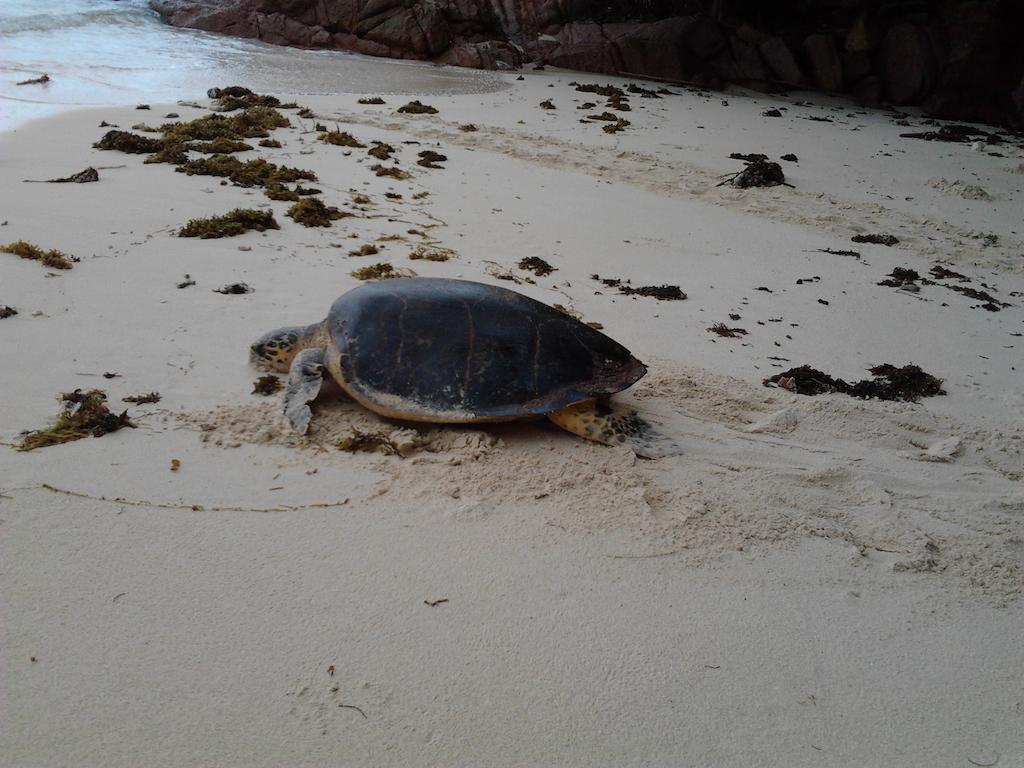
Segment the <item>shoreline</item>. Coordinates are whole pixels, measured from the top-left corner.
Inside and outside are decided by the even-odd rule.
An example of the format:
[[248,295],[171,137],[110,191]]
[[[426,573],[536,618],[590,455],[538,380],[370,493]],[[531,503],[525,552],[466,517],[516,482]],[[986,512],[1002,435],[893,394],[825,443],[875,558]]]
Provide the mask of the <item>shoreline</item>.
[[[0,425],[0,553],[11,581],[3,636],[10,705],[0,717],[0,750],[21,765],[154,765],[663,765],[675,761],[777,766],[968,763],[1019,759],[1020,567],[1024,393],[1020,376],[1024,305],[1018,145],[1003,145],[997,158],[967,146],[899,138],[922,127],[839,104],[671,89],[659,99],[631,95],[626,130],[610,135],[582,115],[602,112],[605,99],[569,84],[630,82],[547,69],[488,94],[385,98],[386,105],[358,105],[359,94],[296,99],[315,114],[271,133],[283,145],[239,154],[315,171],[322,201],[353,214],[325,228],[304,228],[285,215],[289,203],[131,155],[89,148],[108,128],[208,113],[176,104],[67,113],[0,136],[7,163],[0,245],[22,238],[81,258],[63,273],[0,253],[0,304],[17,308],[0,331],[18,349],[18,366],[3,368]],[[380,261],[421,274],[489,281],[566,308],[632,349],[651,372],[622,397],[683,442],[685,455],[649,462],[539,423],[415,430],[416,450],[406,458],[338,450],[346,434],[403,429],[329,396],[317,404],[309,440],[282,430],[276,397],[254,396],[246,346],[272,327],[316,322],[336,296],[360,282],[349,273]],[[947,394],[915,404],[796,395],[760,381],[803,362],[852,381],[880,362],[915,363],[943,379]],[[21,454],[7,446],[54,418],[57,392],[102,387],[114,412],[126,407],[137,428]],[[272,211],[282,229],[208,241],[175,236],[186,221],[239,207]],[[729,153],[797,154],[781,164],[792,187],[737,189],[717,183],[744,166]],[[375,176],[367,149],[318,142],[315,124],[390,145],[408,179]],[[898,266],[926,275],[937,264],[962,274],[905,289],[877,285]],[[637,286],[679,285],[683,302],[625,295],[591,275]],[[71,174],[89,165],[101,169],[98,184],[22,184]],[[1010,304],[994,312],[947,285],[968,285]],[[856,233],[893,233],[896,246],[850,243]],[[397,114],[414,97],[437,107],[438,115]],[[517,265],[538,256],[557,270],[539,277]],[[409,258],[420,246],[450,252],[447,262]],[[160,392],[159,404],[121,405],[125,395]],[[425,149],[445,154],[441,169],[416,165]],[[733,339],[708,332],[719,321],[747,332]],[[241,281],[254,292],[222,296],[213,289]],[[988,200],[959,197],[967,183],[984,189]]]

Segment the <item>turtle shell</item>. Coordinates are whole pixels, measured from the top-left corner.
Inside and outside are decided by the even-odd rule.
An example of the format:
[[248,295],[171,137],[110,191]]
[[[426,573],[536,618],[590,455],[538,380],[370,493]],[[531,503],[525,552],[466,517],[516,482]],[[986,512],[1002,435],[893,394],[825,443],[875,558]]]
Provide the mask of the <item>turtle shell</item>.
[[331,307],[327,325],[335,349],[328,348],[328,367],[352,396],[380,413],[398,418],[459,422],[509,419],[545,414],[595,396],[611,394],[627,388],[646,373],[646,367],[624,347],[597,330],[556,309],[508,289],[468,281],[434,278],[401,278],[368,283],[341,296]]

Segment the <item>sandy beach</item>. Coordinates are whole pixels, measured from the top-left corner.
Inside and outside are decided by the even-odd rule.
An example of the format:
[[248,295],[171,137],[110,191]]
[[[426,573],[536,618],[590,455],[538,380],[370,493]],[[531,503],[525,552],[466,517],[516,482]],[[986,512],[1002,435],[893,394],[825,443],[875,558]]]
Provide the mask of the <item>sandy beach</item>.
[[[109,130],[209,115],[211,101],[69,111],[0,134],[0,245],[23,240],[79,258],[68,271],[0,252],[0,304],[18,312],[0,321],[0,568],[3,574],[0,763],[13,766],[1024,766],[1022,559],[1024,535],[1024,150],[1018,141],[931,142],[899,135],[936,129],[934,122],[894,111],[869,111],[821,95],[722,93],[551,70],[494,74],[506,86],[494,92],[420,96],[437,114],[399,114],[408,97],[274,95],[310,110],[270,133],[280,144],[238,154],[315,172],[319,199],[350,214],[326,227],[305,227],[284,215],[290,203],[136,155],[91,148]],[[247,346],[266,330],[321,321],[335,297],[361,283],[351,272],[382,262],[411,275],[469,278],[514,289],[600,326],[649,365],[650,374],[620,396],[677,441],[684,454],[650,461],[623,449],[583,441],[544,421],[454,428],[388,423],[330,391],[316,403],[309,436],[292,435],[281,417],[281,394],[255,395]],[[851,382],[879,364],[916,365],[943,380],[944,395],[909,403],[795,393],[762,380],[803,364]],[[63,392],[98,388],[136,427],[28,452],[16,450],[25,432],[52,424]],[[271,210],[281,228],[212,240],[176,236],[186,222],[237,208]],[[761,153],[780,163],[790,186],[740,189],[721,182],[745,167],[731,153]],[[602,131],[605,98],[576,86],[636,82],[661,98],[631,93],[624,131]],[[317,125],[390,146],[407,179],[376,175],[366,149],[320,142]],[[403,447],[402,456],[339,449],[356,433],[376,433]],[[601,279],[627,286],[679,286],[685,301],[626,294]],[[98,183],[30,184],[94,167]],[[518,266],[532,256],[556,268],[542,277]],[[425,149],[446,156],[434,169],[416,163]],[[900,268],[925,279],[882,286]],[[894,245],[851,242],[871,234],[893,235]],[[160,401],[136,406],[121,399],[153,391]],[[215,290],[237,282],[252,290],[235,296]]]

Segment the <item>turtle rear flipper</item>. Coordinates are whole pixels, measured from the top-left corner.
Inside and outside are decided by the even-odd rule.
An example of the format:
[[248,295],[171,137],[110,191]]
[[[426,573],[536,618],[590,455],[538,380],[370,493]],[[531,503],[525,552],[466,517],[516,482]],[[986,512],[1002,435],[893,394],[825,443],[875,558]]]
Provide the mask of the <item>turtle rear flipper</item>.
[[548,414],[548,418],[562,428],[586,439],[610,445],[627,447],[640,457],[652,459],[681,454],[682,450],[671,438],[659,432],[633,410],[619,408],[605,401],[597,400],[587,400]]
[[285,394],[284,405],[285,414],[293,429],[300,434],[306,434],[313,413],[308,404],[316,398],[322,386],[325,361],[325,350],[321,348],[304,350],[295,356],[290,369]]

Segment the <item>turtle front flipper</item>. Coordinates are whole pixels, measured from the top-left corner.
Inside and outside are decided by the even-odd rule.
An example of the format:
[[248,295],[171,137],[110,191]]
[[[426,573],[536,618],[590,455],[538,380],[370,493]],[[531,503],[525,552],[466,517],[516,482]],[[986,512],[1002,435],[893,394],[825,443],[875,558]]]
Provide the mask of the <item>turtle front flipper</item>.
[[603,400],[587,400],[548,414],[549,419],[564,429],[586,439],[614,446],[628,447],[638,456],[651,459],[680,454],[682,450],[671,438],[659,432],[633,410],[619,408]]
[[285,394],[285,414],[293,429],[300,434],[306,434],[313,413],[308,404],[316,398],[322,386],[325,367],[325,350],[321,348],[303,350],[294,357],[290,369]]

